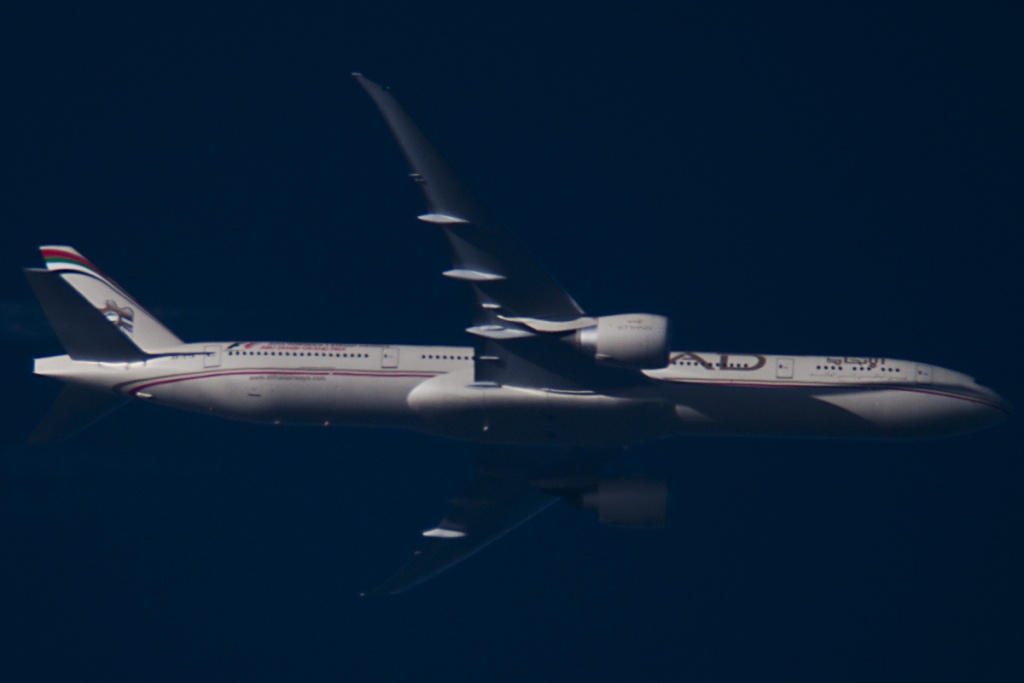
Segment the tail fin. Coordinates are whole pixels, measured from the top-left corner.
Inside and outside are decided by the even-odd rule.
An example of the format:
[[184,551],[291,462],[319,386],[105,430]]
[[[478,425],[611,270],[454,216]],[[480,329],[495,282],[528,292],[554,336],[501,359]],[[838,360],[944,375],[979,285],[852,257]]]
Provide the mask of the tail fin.
[[77,360],[108,361],[131,361],[144,359],[148,356],[129,339],[96,308],[85,299],[58,273],[40,269],[25,269],[25,273],[52,327],[70,356]]
[[135,360],[143,358],[151,351],[181,345],[182,341],[136,301],[129,294],[72,247],[65,246],[44,246],[40,248],[47,269],[26,269],[26,274],[52,326],[72,358],[87,360]]

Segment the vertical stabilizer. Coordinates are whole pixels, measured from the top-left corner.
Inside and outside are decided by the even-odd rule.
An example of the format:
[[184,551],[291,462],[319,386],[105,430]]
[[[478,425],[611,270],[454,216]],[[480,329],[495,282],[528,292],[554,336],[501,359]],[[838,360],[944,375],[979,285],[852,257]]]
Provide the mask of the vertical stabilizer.
[[75,360],[109,362],[126,362],[143,360],[149,356],[119,330],[117,326],[70,285],[60,273],[41,269],[26,269],[24,272],[38,299],[51,326],[63,345],[68,355]]
[[142,351],[147,352],[181,345],[182,341],[161,323],[122,288],[86,258],[72,247],[51,245],[39,247],[48,271],[56,274],[106,319],[111,327]]

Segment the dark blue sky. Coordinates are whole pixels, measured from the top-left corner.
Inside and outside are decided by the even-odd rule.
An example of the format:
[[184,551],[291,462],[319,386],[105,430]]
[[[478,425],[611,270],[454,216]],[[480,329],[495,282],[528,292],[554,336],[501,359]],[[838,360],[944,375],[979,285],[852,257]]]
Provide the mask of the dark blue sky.
[[647,309],[672,316],[678,349],[857,354],[917,359],[967,372],[1021,406],[1022,108],[1020,93],[1022,11],[1018,3],[769,5],[707,2],[665,9],[630,5],[565,9],[514,4],[448,9],[433,3],[378,3],[360,11],[320,2],[298,9],[37,5],[4,12],[0,289],[6,441],[0,461],[1,670],[38,679],[618,680],[650,677],[697,680],[1017,680],[1024,675],[1024,442],[1018,416],[985,433],[912,443],[683,438],[638,448],[619,467],[664,473],[675,480],[672,526],[649,534],[603,528],[574,510],[559,507],[434,582],[394,601],[358,602],[354,596],[395,569],[466,478],[473,448],[407,433],[275,430],[132,406],[67,445],[43,452],[9,445],[43,413],[56,387],[29,374],[30,357],[59,352],[20,274],[42,243],[73,243],[186,338],[464,343],[465,292],[437,274],[448,266],[439,237],[413,218],[423,205],[379,116],[349,71],[387,83],[458,169],[587,310],[598,314]]

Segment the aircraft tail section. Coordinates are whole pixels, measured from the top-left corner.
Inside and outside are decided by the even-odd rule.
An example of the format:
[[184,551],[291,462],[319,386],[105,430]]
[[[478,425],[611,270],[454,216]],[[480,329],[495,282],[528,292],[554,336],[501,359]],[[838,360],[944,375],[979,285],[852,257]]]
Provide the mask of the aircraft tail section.
[[52,326],[71,357],[80,360],[119,361],[141,360],[154,351],[181,345],[182,341],[116,283],[76,250],[67,246],[44,246],[40,248],[47,269],[27,269],[25,273]]

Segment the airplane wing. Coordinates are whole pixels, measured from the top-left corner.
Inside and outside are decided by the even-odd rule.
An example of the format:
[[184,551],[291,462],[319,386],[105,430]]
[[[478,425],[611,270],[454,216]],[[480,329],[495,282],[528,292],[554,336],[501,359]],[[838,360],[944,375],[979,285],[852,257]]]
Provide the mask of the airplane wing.
[[601,467],[617,449],[576,450],[561,454],[509,448],[486,447],[478,457],[474,484],[466,494],[452,501],[453,509],[433,528],[421,533],[424,539],[411,560],[394,575],[363,595],[367,596],[401,593],[425,581],[465,559],[512,530],[563,497],[570,499],[576,493],[594,485]]
[[399,104],[390,91],[359,74],[353,74],[379,108],[412,168],[411,176],[423,191],[428,202],[429,212],[419,216],[420,220],[438,227],[444,232],[451,249],[454,267],[443,274],[448,277],[468,282],[474,287],[481,311],[499,311],[507,317],[521,317],[564,321],[577,319],[583,315],[581,308],[540,266],[489,213],[468,188],[457,178],[441,155]]
[[[503,227],[456,176],[441,155],[388,90],[357,73],[353,75],[373,99],[412,168],[411,177],[425,194],[429,210],[417,218],[443,232],[450,248],[452,267],[442,274],[471,286],[476,302],[472,325],[466,330],[476,337],[474,379],[478,385],[495,384],[556,390],[591,391],[639,381],[640,372],[599,365],[562,339],[595,323]],[[562,498],[580,506],[585,493],[597,487],[599,470],[616,449],[553,451],[486,446],[479,457],[474,484],[466,495],[453,501],[452,511],[433,528],[423,532],[423,542],[410,561],[388,580],[363,595],[400,594],[465,559]]]
[[[519,386],[571,390],[589,389],[626,381],[623,371],[602,368],[558,339],[560,335],[596,324],[594,318],[586,316],[581,308],[498,222],[467,187],[455,175],[448,164],[388,90],[357,73],[353,75],[377,105],[412,168],[411,178],[420,186],[427,200],[429,211],[417,218],[442,230],[450,247],[453,267],[442,274],[467,283],[473,288],[476,304],[473,325],[466,330],[477,337],[475,381]],[[635,382],[637,373],[629,373],[629,379]]]

